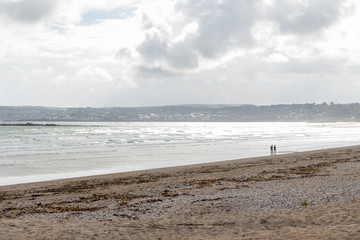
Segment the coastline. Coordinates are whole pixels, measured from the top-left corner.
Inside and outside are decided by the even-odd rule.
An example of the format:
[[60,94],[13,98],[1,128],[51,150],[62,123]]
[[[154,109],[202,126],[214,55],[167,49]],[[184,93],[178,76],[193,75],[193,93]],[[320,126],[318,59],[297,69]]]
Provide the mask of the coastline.
[[326,239],[339,237],[343,238],[360,238],[360,173],[360,146],[346,147],[236,160],[167,168],[139,171],[15,185],[0,187],[0,239],[19,239],[23,238],[50,239],[88,239],[92,237],[108,239],[117,236],[124,240],[133,238],[142,239],[235,239],[290,239]]

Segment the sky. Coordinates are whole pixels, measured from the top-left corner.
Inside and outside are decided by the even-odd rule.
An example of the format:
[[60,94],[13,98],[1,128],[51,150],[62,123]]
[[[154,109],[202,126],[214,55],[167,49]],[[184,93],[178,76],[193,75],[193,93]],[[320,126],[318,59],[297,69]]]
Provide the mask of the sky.
[[0,0],[0,105],[22,106],[26,105],[60,107],[123,107],[192,104],[254,104],[259,105],[332,102],[339,103],[351,103],[360,102],[360,27],[360,1],[350,0],[126,0]]

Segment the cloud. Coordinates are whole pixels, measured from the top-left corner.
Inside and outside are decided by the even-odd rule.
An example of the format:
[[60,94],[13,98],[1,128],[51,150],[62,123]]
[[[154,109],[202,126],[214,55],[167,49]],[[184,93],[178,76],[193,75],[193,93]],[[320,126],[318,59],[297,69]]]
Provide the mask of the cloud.
[[278,53],[274,52],[276,53],[272,53],[267,57],[263,59],[266,61],[272,63],[277,63],[288,62],[289,60],[290,59],[286,56],[280,53]]
[[[317,0],[313,1],[307,0],[282,1],[278,0],[269,1],[261,0],[249,0],[241,1],[233,0],[218,0],[196,1],[183,0],[176,1],[172,7],[168,9],[169,13],[164,15],[159,14],[154,20],[152,16],[153,12],[149,12],[145,9],[141,11],[143,27],[146,37],[136,50],[141,60],[139,70],[160,69],[165,72],[174,73],[196,71],[212,61],[216,61],[231,53],[238,52],[243,57],[254,51],[262,52],[262,58],[274,62],[286,62],[291,55],[295,56],[295,52],[303,51],[298,47],[301,43],[306,47],[308,41],[321,41],[321,38],[306,39],[307,35],[323,34],[323,30],[332,26],[345,16],[346,10],[345,1],[331,0]],[[157,18],[163,17],[162,22]],[[293,54],[288,52],[292,48]]]
[[0,4],[0,14],[6,17],[11,20],[19,22],[28,23],[32,23],[37,22],[52,14],[56,6],[56,1],[46,0],[18,0],[20,1],[3,0]]
[[200,1],[195,3],[192,1],[179,1],[174,5],[173,9],[176,19],[167,19],[171,24],[164,23],[152,22],[150,14],[143,11],[144,30],[146,31],[146,40],[136,49],[146,62],[148,67],[160,67],[174,71],[197,68],[200,60],[216,58],[225,54],[232,49],[239,46],[246,47],[250,46],[253,42],[251,34],[251,28],[256,16],[256,1],[245,0],[240,5],[238,1]]
[[342,15],[344,8],[343,3],[346,1],[332,0],[302,0],[286,1],[276,0],[268,10],[267,14],[270,19],[278,23],[281,31],[284,33],[301,34],[308,34],[315,33],[337,22]]
[[198,23],[198,33],[192,41],[194,48],[198,50],[202,57],[207,58],[217,57],[232,48],[242,46],[247,47],[253,43],[253,40],[251,34],[251,28],[258,14],[256,5],[256,1],[250,0],[241,1],[241,5],[237,0],[230,0],[226,1],[201,1],[194,5],[192,1],[187,1],[184,3],[178,5],[178,9],[183,11],[187,18],[189,18]]
[[34,69],[33,68],[32,73],[38,75],[45,75],[52,74],[54,71],[54,69],[50,67],[46,67],[48,68],[44,68]]
[[95,66],[87,66],[80,69],[77,74],[78,77],[85,80],[85,81],[104,82],[111,82],[113,79],[111,75],[105,70],[99,67]]
[[[6,93],[2,103],[12,104],[9,99],[18,103],[22,99],[26,104],[51,105],[65,104],[63,98],[69,99],[66,104],[77,101],[82,105],[103,105],[102,101],[109,105],[149,105],[199,102],[228,103],[265,103],[275,99],[291,99],[292,95],[301,98],[301,93],[296,93],[298,88],[305,92],[310,83],[319,99],[327,95],[327,80],[331,86],[337,81],[358,81],[358,64],[360,57],[358,46],[359,32],[357,27],[360,17],[358,10],[353,5],[360,6],[357,1],[343,0],[186,0],[159,0],[155,1],[139,0],[56,0],[1,0],[0,5],[0,90]],[[44,96],[58,100],[47,101]]]
[[[106,67],[102,67],[95,65],[88,65],[81,67],[77,70],[78,67],[68,68],[66,72],[59,74],[54,74],[49,84],[55,86],[61,86],[70,88],[74,88],[74,87],[78,90],[80,95],[84,94],[88,89],[107,89],[111,90],[122,89],[131,89],[137,87],[137,83],[131,78],[129,78],[129,74],[127,70],[121,69],[115,69],[110,66]],[[37,70],[33,73],[39,74],[39,70]],[[52,70],[51,73],[55,73]]]

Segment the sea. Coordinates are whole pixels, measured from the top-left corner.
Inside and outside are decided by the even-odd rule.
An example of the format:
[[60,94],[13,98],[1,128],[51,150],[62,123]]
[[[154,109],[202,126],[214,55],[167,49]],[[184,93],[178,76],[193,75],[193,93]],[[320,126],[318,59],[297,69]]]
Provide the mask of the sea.
[[276,145],[278,154],[356,145],[360,145],[360,123],[352,122],[322,123],[288,122],[143,122],[55,122],[56,126],[47,126],[42,121],[40,126],[35,125],[21,126],[0,126],[0,186],[9,185],[103,174],[160,168],[263,156],[270,155],[270,145]]

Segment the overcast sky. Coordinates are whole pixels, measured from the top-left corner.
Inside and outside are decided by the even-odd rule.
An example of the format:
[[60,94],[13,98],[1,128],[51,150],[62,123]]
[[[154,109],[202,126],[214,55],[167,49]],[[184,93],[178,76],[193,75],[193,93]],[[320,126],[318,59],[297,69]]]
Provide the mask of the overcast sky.
[[247,104],[267,105],[272,104],[337,102],[342,103],[360,102],[360,1],[352,0],[123,0],[0,0],[0,105],[75,106],[91,107],[168,105],[198,103]]

